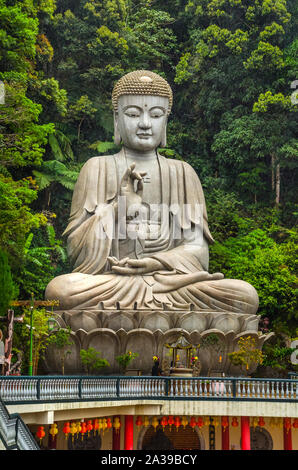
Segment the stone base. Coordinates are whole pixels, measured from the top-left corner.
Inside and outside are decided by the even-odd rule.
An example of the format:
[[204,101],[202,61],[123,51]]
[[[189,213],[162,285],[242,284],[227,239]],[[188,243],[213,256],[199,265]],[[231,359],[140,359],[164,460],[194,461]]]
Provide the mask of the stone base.
[[[257,347],[261,349],[265,341],[269,339],[273,334],[265,335],[258,333],[259,316],[255,315],[226,312],[218,312],[209,310],[199,311],[183,310],[179,311],[153,310],[81,310],[56,311],[61,328],[70,326],[72,331],[71,337],[73,342],[71,348],[71,354],[67,357],[65,365],[65,374],[80,374],[84,373],[80,358],[80,349],[95,348],[109,362],[110,367],[96,371],[96,375],[117,374],[121,373],[115,357],[128,351],[138,352],[139,356],[129,365],[130,369],[139,370],[144,375],[150,375],[153,363],[152,359],[153,355],[158,355],[161,359],[170,353],[164,345],[175,342],[183,334],[187,341],[195,346],[199,345],[203,339],[212,333],[217,336],[222,347],[220,351],[210,348],[198,348],[198,354],[202,366],[201,375],[205,376],[212,370],[229,375],[239,375],[244,373],[239,368],[232,365],[227,354],[236,350],[238,341],[241,336],[250,336],[255,338]],[[61,373],[59,355],[53,346],[49,346],[45,356],[44,363],[45,372],[50,374]],[[250,374],[254,371],[250,369],[245,373]]]
[[173,368],[171,371],[170,376],[173,377],[192,377],[192,369],[184,368]]

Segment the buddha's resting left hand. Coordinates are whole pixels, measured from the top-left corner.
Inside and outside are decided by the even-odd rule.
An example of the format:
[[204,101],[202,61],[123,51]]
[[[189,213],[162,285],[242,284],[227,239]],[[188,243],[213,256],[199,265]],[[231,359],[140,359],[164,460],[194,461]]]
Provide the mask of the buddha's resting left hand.
[[120,261],[113,257],[107,257],[110,262],[112,271],[120,274],[129,275],[144,274],[166,269],[163,264],[159,261],[155,259],[151,258],[135,259],[124,258],[124,259]]

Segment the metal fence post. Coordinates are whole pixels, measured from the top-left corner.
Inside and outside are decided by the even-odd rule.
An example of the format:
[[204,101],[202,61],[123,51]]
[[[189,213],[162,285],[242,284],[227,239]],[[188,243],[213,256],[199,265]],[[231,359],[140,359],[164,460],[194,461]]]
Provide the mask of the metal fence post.
[[37,383],[37,399],[40,400],[40,384],[41,380],[42,379],[38,378]]
[[80,400],[82,397],[82,378],[79,379],[78,389],[78,393]]
[[168,396],[169,394],[169,381],[170,381],[169,379],[165,379],[165,396]]
[[236,398],[236,380],[238,379],[232,378],[232,390],[233,398]]

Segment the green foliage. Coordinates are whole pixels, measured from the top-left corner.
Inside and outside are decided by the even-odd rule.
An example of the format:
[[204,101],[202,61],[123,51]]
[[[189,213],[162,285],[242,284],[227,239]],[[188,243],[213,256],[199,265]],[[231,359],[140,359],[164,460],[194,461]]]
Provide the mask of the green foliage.
[[77,138],[79,142],[81,128],[83,121],[88,118],[93,117],[97,109],[92,104],[92,102],[87,95],[82,95],[76,102],[76,103],[70,106],[68,116],[68,120],[72,121],[79,122],[78,127],[78,133]]
[[238,350],[228,354],[228,356],[233,365],[245,366],[246,370],[249,370],[251,366],[255,365],[262,364],[264,360],[264,355],[261,350],[256,348],[256,339],[250,336],[240,337],[238,344]]
[[263,366],[268,366],[274,368],[285,370],[291,370],[291,364],[290,360],[291,354],[296,350],[293,348],[268,345],[265,345],[263,351],[265,355],[265,358],[263,362]]
[[59,354],[62,373],[62,375],[64,375],[65,367],[65,361],[67,357],[67,356],[71,354],[71,349],[68,348],[73,344],[73,343],[70,338],[71,334],[71,328],[69,327],[65,329],[60,327],[57,331],[50,335],[49,342],[49,344],[53,345],[57,350],[58,348],[58,354]]
[[212,333],[211,333],[204,337],[200,344],[200,348],[218,348],[219,346],[220,341],[217,335]]
[[121,355],[120,355],[115,358],[118,363],[119,364],[122,371],[124,373],[127,367],[133,360],[139,356],[139,354],[137,353],[133,353],[130,351],[129,351],[125,353]]
[[[46,311],[43,307],[39,309],[33,309],[32,312],[33,319],[32,323],[33,327],[33,352],[32,356],[33,364],[33,375],[37,374],[39,362],[47,348],[49,344],[50,340],[48,325],[49,318],[51,317],[51,312]],[[23,323],[21,327],[21,333],[19,336],[19,347],[23,352],[25,361],[23,365],[24,367],[29,360],[30,331],[30,320],[31,312],[28,308],[25,312],[24,319]]]
[[[25,71],[30,68],[30,62],[25,58],[34,58],[35,54],[35,43],[38,32],[38,20],[36,16],[32,15],[34,7],[33,0],[26,1],[25,3],[18,1],[13,6],[4,0],[0,0],[0,20],[2,27],[0,35],[0,66],[1,70],[9,68],[14,69],[18,72]],[[2,28],[5,24],[6,28]]]
[[163,64],[171,64],[173,59],[173,52],[177,46],[176,38],[169,26],[174,23],[175,19],[171,17],[169,13],[164,11],[154,9],[151,5],[142,5],[135,9],[129,17],[127,31],[125,34],[129,48],[128,52],[130,61],[134,63],[134,68],[145,68],[151,70],[159,70]]
[[0,315],[5,316],[8,309],[12,300],[16,298],[17,294],[17,288],[13,281],[10,268],[8,261],[8,257],[4,251],[0,250]]
[[66,165],[58,160],[44,161],[39,171],[34,169],[33,173],[36,179],[36,182],[40,190],[42,190],[48,187],[53,183],[58,183],[64,187],[69,190],[73,190],[79,174],[79,171],[69,169]]
[[5,105],[1,106],[0,111],[0,160],[1,164],[8,167],[17,166],[38,165],[41,163],[47,141],[47,137],[49,133],[53,132],[54,128],[53,123],[41,125],[37,123],[40,114],[42,109],[40,104],[35,103],[26,96],[26,86],[15,81],[5,81]]
[[288,323],[276,318],[272,323],[272,330],[275,332],[273,337],[263,345],[264,360],[261,367],[259,365],[257,372],[259,376],[264,377],[264,371],[269,370],[270,375],[286,377],[289,371],[297,371],[298,367],[291,362],[291,356],[295,349],[291,348],[291,342],[297,340],[297,324],[291,328]]
[[278,93],[274,95],[273,95],[271,91],[267,91],[266,93],[260,95],[257,102],[253,104],[253,112],[267,112],[272,106],[276,106],[277,105],[284,109],[289,109],[291,108],[291,104],[290,97],[285,97],[282,93]]
[[[0,15],[2,28],[0,32],[0,80],[4,81],[5,95],[5,100],[0,106],[0,211],[0,246],[7,251],[12,269],[13,277],[17,278],[28,240],[28,233],[46,223],[47,219],[45,215],[40,212],[32,210],[32,204],[36,201],[38,188],[32,177],[31,169],[33,165],[41,165],[49,135],[54,132],[54,124],[50,122],[39,122],[42,111],[42,105],[29,94],[33,92],[34,87],[41,90],[41,95],[45,93],[46,85],[58,92],[58,82],[51,78],[42,82],[37,79],[36,66],[36,50],[41,51],[42,44],[47,46],[49,51],[48,60],[52,60],[51,47],[45,35],[39,35],[41,24],[40,15],[45,19],[52,16],[55,6],[54,0],[49,2],[28,0],[24,2],[7,2],[0,0]],[[51,99],[49,89],[45,95],[46,99]],[[60,93],[56,100],[62,102]]]
[[101,357],[101,353],[97,351],[93,348],[89,346],[88,350],[81,349],[80,354],[81,360],[85,368],[88,375],[96,370],[106,367],[110,366],[109,365],[108,361],[102,358]]
[[91,144],[90,144],[89,148],[96,150],[99,154],[106,154],[109,152],[113,152],[114,154],[117,149],[118,151],[118,147],[113,143],[115,142],[105,142],[97,141]]
[[241,219],[242,225],[237,236],[228,238],[223,244],[216,243],[212,248],[212,255],[211,272],[222,271],[227,278],[242,279],[248,282],[256,288],[260,301],[258,313],[262,315],[268,315],[273,319],[283,319],[293,326],[297,320],[297,281],[295,259],[297,259],[297,249],[296,245],[297,231],[286,231],[286,239],[281,243],[277,243],[271,235],[278,227],[273,227],[269,230],[256,229],[249,231],[250,220]]
[[66,251],[62,245],[61,241],[57,240],[54,228],[51,224],[47,224],[44,229],[29,233],[24,246],[24,254],[17,274],[16,279],[23,295],[27,296],[32,292],[38,297],[42,298],[46,286],[55,275],[55,267],[57,263],[63,264],[66,260]]
[[206,196],[206,200],[208,208],[209,218],[209,226],[214,239],[218,242],[222,242],[230,237],[238,234],[239,230],[239,218],[238,214],[242,207],[241,201],[239,201],[234,193],[227,193],[220,189],[214,187]]
[[33,180],[28,178],[19,181],[15,181],[9,176],[0,174],[0,245],[10,256],[13,269],[22,255],[23,249],[25,245],[26,235],[31,229],[38,227],[46,222],[46,217],[39,213],[34,214],[29,206],[36,198],[36,189]]
[[74,155],[72,150],[71,143],[70,139],[61,131],[55,128],[55,133],[49,135],[49,143],[54,159],[60,161],[70,160],[74,160]]
[[[198,156],[203,150],[210,161],[210,170],[218,175],[218,181],[228,192],[232,186],[234,192],[249,203],[261,201],[265,204],[271,204],[274,199],[279,204],[292,198],[290,168],[283,150],[297,134],[297,127],[294,123],[297,110],[290,100],[289,75],[294,81],[296,68],[295,55],[295,41],[291,40],[291,44],[287,45],[286,40],[287,35],[297,20],[290,21],[291,17],[286,1],[250,3],[244,0],[234,1],[192,0],[187,2],[185,14],[188,21],[187,29],[189,35],[177,66],[175,81],[179,86],[179,109],[184,115],[188,105],[192,104],[193,112],[188,112],[187,125],[198,137],[198,143],[193,145]],[[275,178],[281,178],[281,183],[271,184],[271,172]],[[285,169],[280,173],[278,165],[283,165]],[[290,180],[290,184],[282,183]]]

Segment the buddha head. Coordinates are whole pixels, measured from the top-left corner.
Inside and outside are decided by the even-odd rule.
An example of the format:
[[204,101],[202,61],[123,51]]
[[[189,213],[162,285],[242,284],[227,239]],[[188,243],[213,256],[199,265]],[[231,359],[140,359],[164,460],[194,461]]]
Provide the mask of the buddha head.
[[127,74],[118,81],[113,89],[112,100],[114,111],[114,131],[115,143],[119,145],[121,141],[125,147],[138,151],[149,151],[155,149],[159,146],[166,146],[166,133],[167,119],[171,110],[173,98],[172,91],[168,83],[162,77],[155,73],[149,71],[139,70]]

